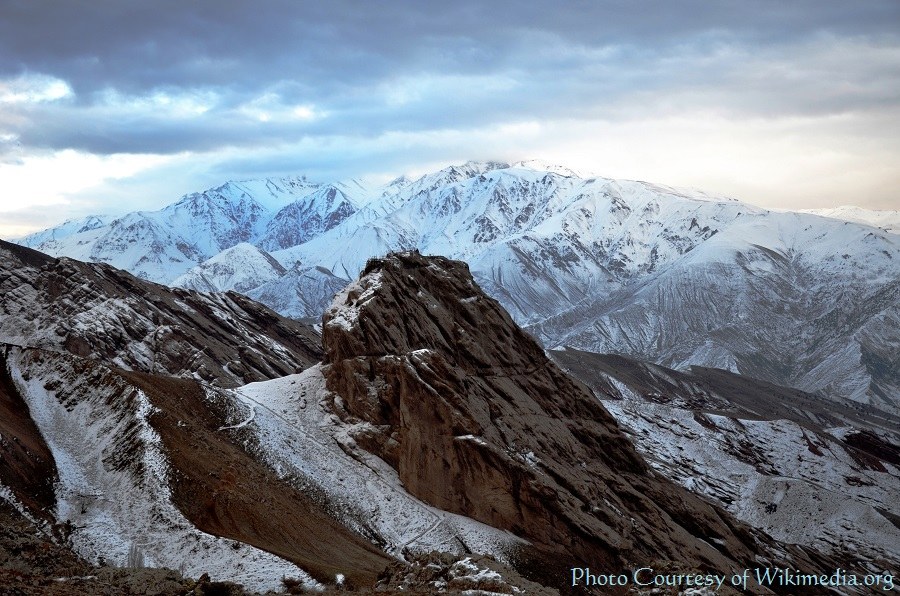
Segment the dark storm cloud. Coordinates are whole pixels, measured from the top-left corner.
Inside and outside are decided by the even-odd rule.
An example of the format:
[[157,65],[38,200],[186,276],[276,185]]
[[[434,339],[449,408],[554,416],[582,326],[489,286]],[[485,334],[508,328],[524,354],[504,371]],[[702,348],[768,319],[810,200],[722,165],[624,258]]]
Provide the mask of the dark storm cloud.
[[292,0],[271,0],[262,2],[81,0],[77,1],[5,0],[0,23],[0,69],[10,75],[25,69],[48,73],[70,81],[78,95],[111,85],[131,94],[159,86],[248,85],[259,86],[275,80],[296,80],[305,93],[331,93],[408,68],[458,72],[491,72],[532,42],[527,32],[539,32],[581,45],[632,44],[655,48],[708,31],[729,31],[760,43],[776,43],[821,30],[844,35],[896,34],[900,12],[895,1],[842,2],[718,1],[514,2],[299,2]]
[[[51,149],[73,148],[93,153],[211,151],[219,147],[264,147],[330,134],[370,139],[391,131],[462,129],[521,120],[559,117],[628,118],[630,108],[651,112],[717,105],[752,115],[831,113],[895,103],[899,76],[896,52],[900,5],[894,0],[864,2],[631,1],[513,2],[305,2],[274,0],[264,2],[87,0],[79,1],[4,0],[0,6],[0,80],[39,74],[64,81],[73,93],[57,101],[23,102],[2,107],[0,131],[23,147]],[[867,60],[873,45],[889,51],[874,62]],[[310,109],[309,117],[291,117],[295,109]],[[820,54],[831,45],[839,46],[833,57]],[[197,110],[178,109],[178,103],[192,103]],[[866,46],[854,53],[853,43]]]

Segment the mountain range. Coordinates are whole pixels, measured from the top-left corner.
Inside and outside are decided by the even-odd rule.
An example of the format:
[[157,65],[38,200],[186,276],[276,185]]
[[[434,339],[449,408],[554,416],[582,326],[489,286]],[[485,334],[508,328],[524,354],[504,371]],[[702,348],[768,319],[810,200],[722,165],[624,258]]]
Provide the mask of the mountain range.
[[[590,389],[566,375],[496,302],[481,291],[464,263],[407,252],[369,261],[359,280],[342,290],[323,316],[321,341],[317,332],[233,293],[211,295],[153,284],[107,266],[51,257],[4,242],[0,246],[2,362],[0,369],[0,502],[0,575],[6,586],[27,593],[123,593],[156,585],[158,593],[242,593],[233,581],[253,590],[376,588],[390,592],[546,594],[572,590],[571,567],[623,570],[646,562],[667,569],[721,573],[766,563],[812,573],[838,567],[864,574],[867,564],[891,566],[894,552],[878,548],[892,536],[885,528],[869,533],[866,565],[845,545],[810,546],[811,539],[777,541],[709,501],[675,484],[651,467]],[[848,439],[878,472],[863,472],[858,478],[890,483],[897,475],[894,451]],[[621,386],[640,392],[641,380],[626,379]],[[84,324],[77,314],[89,313],[92,324]],[[683,382],[676,394],[691,396]],[[896,506],[886,498],[885,515]]]
[[812,213],[768,211],[739,201],[647,183],[581,176],[565,168],[532,162],[515,164],[469,162],[412,179],[401,177],[380,186],[355,181],[315,184],[302,177],[235,182],[188,196],[158,211],[133,213],[117,218],[91,217],[28,236],[19,242],[49,254],[111,264],[152,281],[205,291],[239,291],[293,318],[315,322],[337,292],[360,272],[368,259],[390,251],[415,249],[467,261],[477,282],[548,348],[568,347],[630,356],[683,371],[693,365],[719,368],[839,400],[873,405],[900,414],[900,242],[896,233],[897,212],[872,212],[851,208]]

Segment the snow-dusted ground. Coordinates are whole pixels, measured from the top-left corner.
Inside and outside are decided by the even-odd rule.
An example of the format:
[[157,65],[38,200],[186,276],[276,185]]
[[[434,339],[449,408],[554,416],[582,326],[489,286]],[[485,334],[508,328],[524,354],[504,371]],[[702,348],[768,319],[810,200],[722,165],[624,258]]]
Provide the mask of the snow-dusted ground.
[[866,224],[874,226],[895,234],[900,234],[900,210],[872,210],[851,206],[841,206],[834,208],[813,209],[797,210],[801,213],[807,213],[840,220]]
[[[900,468],[884,462],[885,472],[867,469],[856,462],[837,441],[824,440],[814,433],[789,420],[744,420],[710,414],[702,415],[702,425],[693,411],[645,401],[630,391],[622,391],[623,400],[607,400],[602,403],[634,439],[636,447],[655,469],[689,489],[717,500],[740,519],[782,541],[808,545],[827,552],[838,549],[857,554],[861,560],[900,561],[900,530],[878,510],[900,515]],[[841,429],[834,429],[835,440],[841,436]]]
[[316,584],[301,568],[255,547],[200,532],[174,506],[168,486],[169,465],[159,436],[147,421],[153,409],[144,393],[98,367],[84,367],[71,356],[13,350],[9,358],[10,372],[57,464],[59,479],[55,486],[57,503],[56,518],[61,522],[68,520],[76,527],[71,537],[76,551],[90,562],[126,566],[131,548],[138,548],[146,566],[182,569],[186,576],[197,577],[206,572],[214,579],[236,581],[254,590],[280,589],[282,576],[300,578],[310,585]]
[[395,470],[382,460],[357,446],[346,425],[322,406],[326,391],[320,366],[315,366],[297,375],[246,385],[230,392],[248,409],[255,412],[253,418],[245,417],[243,431],[250,431],[256,436],[260,450],[258,457],[284,478],[298,478],[324,492],[333,514],[349,527],[365,535],[374,536],[388,553],[401,558],[405,550],[414,552],[436,550],[461,553],[467,548],[472,552],[495,555],[501,561],[506,560],[513,546],[521,544],[521,538],[465,517],[434,508],[411,496],[403,487]]

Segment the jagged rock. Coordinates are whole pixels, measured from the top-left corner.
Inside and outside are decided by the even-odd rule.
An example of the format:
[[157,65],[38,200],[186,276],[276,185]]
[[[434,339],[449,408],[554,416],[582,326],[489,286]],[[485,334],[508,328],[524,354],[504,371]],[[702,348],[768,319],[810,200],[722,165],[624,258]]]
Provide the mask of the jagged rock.
[[[778,558],[770,544],[720,510],[653,474],[599,402],[550,362],[538,344],[518,328],[497,302],[483,295],[463,263],[411,252],[370,260],[359,280],[339,295],[322,320],[327,387],[336,394],[333,410],[347,422],[357,423],[356,441],[394,466],[408,491],[433,505],[511,531],[531,541],[535,550],[520,555],[531,573],[558,584],[565,568],[584,563],[598,569],[619,569],[650,560],[681,560],[699,568],[725,571],[750,565],[758,555]],[[798,551],[793,565],[811,565]]]

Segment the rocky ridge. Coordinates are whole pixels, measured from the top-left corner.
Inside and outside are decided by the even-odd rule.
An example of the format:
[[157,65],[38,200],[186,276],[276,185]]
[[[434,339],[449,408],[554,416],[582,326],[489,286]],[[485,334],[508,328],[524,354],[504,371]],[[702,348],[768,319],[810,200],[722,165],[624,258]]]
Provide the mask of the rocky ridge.
[[677,561],[703,569],[723,571],[765,559],[791,559],[794,566],[814,566],[804,551],[781,547],[698,498],[653,474],[600,403],[547,359],[539,345],[519,329],[497,302],[481,293],[464,263],[412,252],[370,260],[359,281],[340,294],[323,318],[324,373],[337,415],[350,425],[354,441],[391,464],[410,493],[444,510],[463,512],[482,522],[521,535],[533,545],[519,556],[531,559],[524,568],[546,580],[579,562],[600,569],[619,569],[650,560]]
[[106,265],[82,263],[71,259],[56,259],[26,248],[0,241],[0,292],[4,296],[0,313],[0,343],[66,352],[128,369],[180,376],[192,376],[227,387],[294,373],[318,361],[320,354],[318,334],[306,325],[283,317],[238,293],[208,294],[157,285]]

